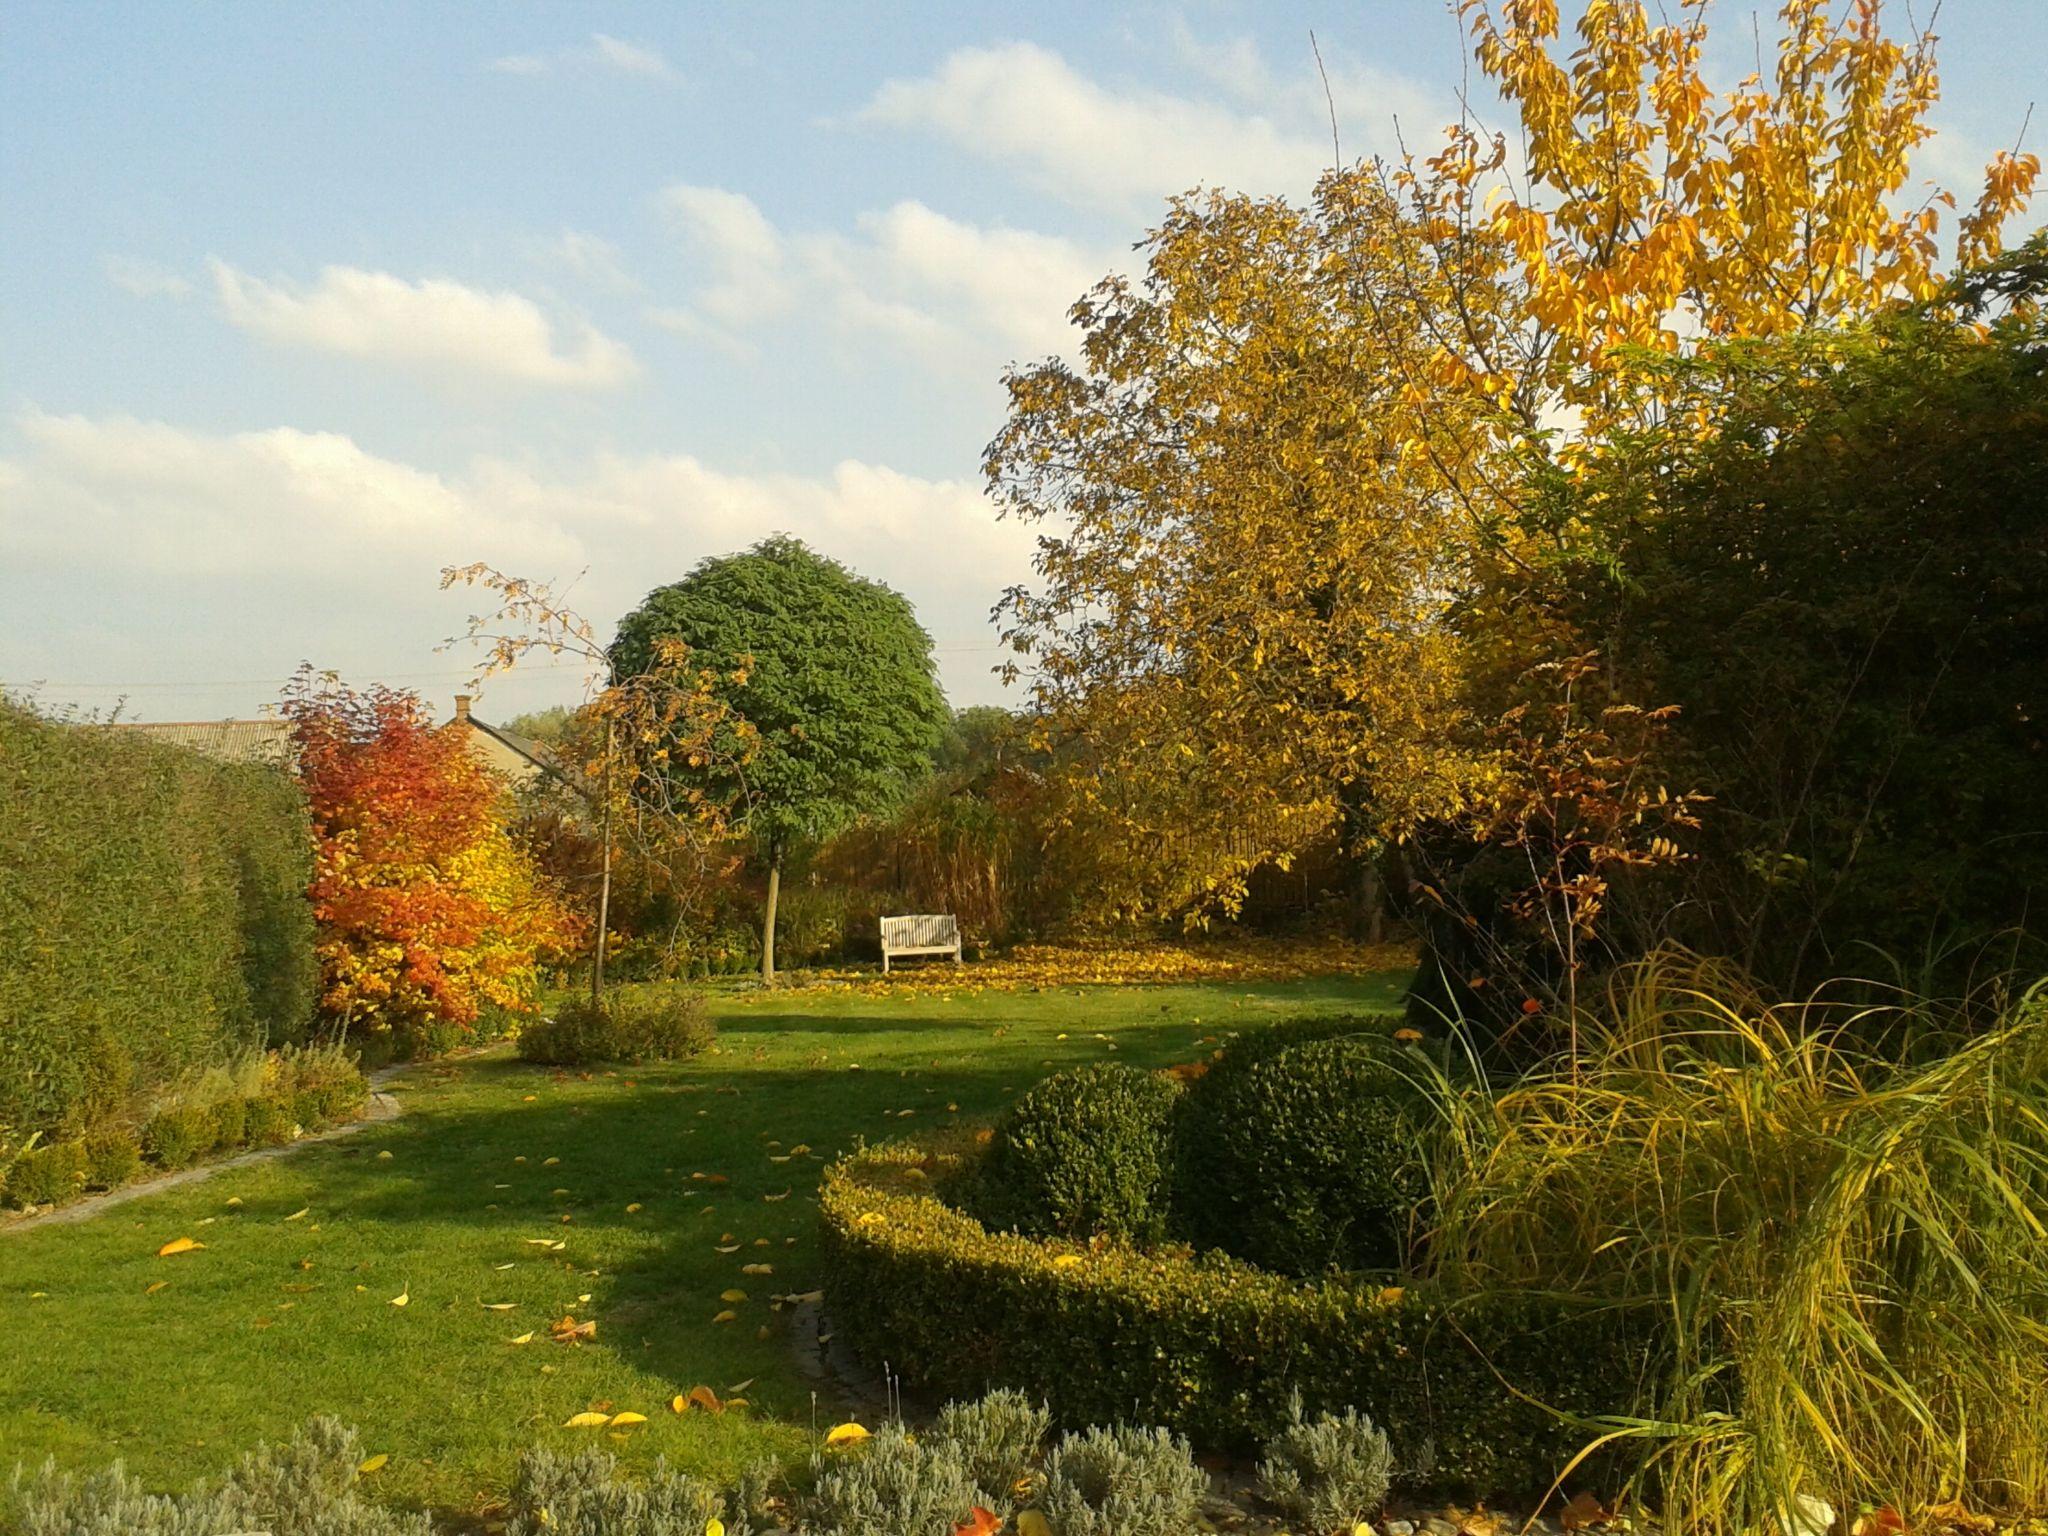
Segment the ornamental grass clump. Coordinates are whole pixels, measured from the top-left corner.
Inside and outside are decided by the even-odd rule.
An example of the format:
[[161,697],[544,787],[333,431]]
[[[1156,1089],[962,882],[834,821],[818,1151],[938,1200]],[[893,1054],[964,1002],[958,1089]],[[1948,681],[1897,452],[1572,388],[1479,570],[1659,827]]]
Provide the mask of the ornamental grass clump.
[[1289,1519],[1316,1532],[1351,1532],[1359,1523],[1368,1521],[1383,1506],[1392,1480],[1394,1459],[1388,1436],[1359,1411],[1349,1408],[1340,1416],[1327,1413],[1305,1420],[1300,1395],[1294,1393],[1289,1404],[1290,1423],[1269,1440],[1258,1468],[1258,1493]]
[[1048,1458],[1038,1505],[1059,1536],[1180,1536],[1193,1529],[1207,1482],[1186,1440],[1164,1429],[1096,1428],[1063,1436]]
[[1795,1512],[1818,1498],[1838,1509],[1889,1506],[1907,1515],[1956,1498],[1979,1510],[2037,1510],[2048,1504],[2048,1080],[2048,994],[2037,986],[1947,1053],[1900,1063],[1859,1042],[1888,1038],[1926,1041],[1959,1017],[1926,1002],[1769,1004],[1716,964],[1661,954],[1619,977],[1604,1016],[1582,1021],[1575,1065],[1453,1109],[1431,1249],[1442,1282],[1464,1290],[1569,1295],[1591,1310],[1660,1316],[1670,1336],[1669,1364],[1642,1383],[1634,1409],[1584,1423],[1587,1437],[1636,1447],[1640,1495],[1674,1528],[1711,1533],[1792,1528]]

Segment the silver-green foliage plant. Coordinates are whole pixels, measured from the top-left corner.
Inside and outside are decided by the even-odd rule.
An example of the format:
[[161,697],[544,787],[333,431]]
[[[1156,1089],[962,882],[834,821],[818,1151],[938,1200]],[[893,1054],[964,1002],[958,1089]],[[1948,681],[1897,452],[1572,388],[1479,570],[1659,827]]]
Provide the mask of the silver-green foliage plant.
[[1365,1416],[1350,1408],[1341,1416],[1326,1414],[1305,1420],[1298,1393],[1290,1401],[1290,1422],[1269,1441],[1258,1469],[1259,1493],[1292,1521],[1317,1532],[1348,1531],[1377,1512],[1385,1500],[1392,1478],[1393,1458],[1388,1437]]
[[939,1412],[930,1435],[934,1443],[949,1446],[964,1464],[978,1491],[977,1503],[1002,1515],[1015,1508],[1020,1492],[1033,1474],[1050,1426],[1050,1412],[1018,1391],[1000,1388],[975,1401],[949,1403]]
[[181,1495],[151,1495],[119,1467],[78,1479],[47,1465],[34,1480],[14,1479],[0,1527],[23,1536],[236,1536],[259,1531],[268,1536],[433,1536],[427,1516],[383,1508],[360,1496],[358,1469],[363,1452],[355,1433],[331,1419],[317,1417],[300,1430],[286,1446],[253,1451],[217,1485],[201,1485]]
[[1208,1478],[1195,1463],[1187,1441],[1165,1429],[1095,1428],[1064,1436],[1049,1455],[1039,1505],[1059,1536],[1179,1536],[1193,1528]]
[[887,1426],[856,1447],[820,1455],[814,1464],[816,1479],[813,1491],[798,1500],[797,1529],[807,1536],[948,1536],[968,1517],[978,1500],[974,1481],[954,1446],[940,1441],[920,1442],[898,1425]]
[[644,1480],[622,1477],[615,1457],[593,1449],[566,1456],[536,1448],[521,1456],[512,1494],[508,1536],[703,1536],[713,1519],[731,1536],[748,1536],[749,1527],[741,1510],[730,1508],[721,1491],[693,1477],[671,1471],[661,1458]]

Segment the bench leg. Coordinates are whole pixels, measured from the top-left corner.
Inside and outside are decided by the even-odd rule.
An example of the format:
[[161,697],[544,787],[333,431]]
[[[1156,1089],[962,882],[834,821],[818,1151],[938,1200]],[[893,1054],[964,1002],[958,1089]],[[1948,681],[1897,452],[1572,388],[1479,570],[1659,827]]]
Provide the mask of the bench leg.
[[952,957],[957,967],[962,964],[962,957],[961,946],[957,944],[953,947]]
[[889,952],[885,950],[883,956],[883,967],[885,976],[890,973],[890,959]]

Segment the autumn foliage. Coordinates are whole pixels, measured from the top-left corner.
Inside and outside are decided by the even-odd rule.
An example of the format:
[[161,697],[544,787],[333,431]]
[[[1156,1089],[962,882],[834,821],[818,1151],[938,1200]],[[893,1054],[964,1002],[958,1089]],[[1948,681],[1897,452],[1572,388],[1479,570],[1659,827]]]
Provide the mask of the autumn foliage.
[[319,931],[323,1013],[352,1035],[385,1031],[414,1044],[439,1029],[473,1031],[490,1012],[530,1012],[538,993],[542,960],[576,941],[578,924],[506,831],[499,813],[503,787],[470,754],[460,733],[435,727],[416,694],[380,686],[360,690],[302,671],[285,700],[315,830],[317,866],[310,890]]

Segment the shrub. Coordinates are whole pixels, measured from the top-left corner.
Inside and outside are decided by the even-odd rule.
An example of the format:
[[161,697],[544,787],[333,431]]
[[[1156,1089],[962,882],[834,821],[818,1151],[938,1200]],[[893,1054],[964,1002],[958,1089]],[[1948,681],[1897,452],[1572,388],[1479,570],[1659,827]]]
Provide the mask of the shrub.
[[976,1503],[1005,1515],[1015,1507],[1037,1464],[1051,1422],[1048,1410],[1017,1390],[998,1389],[975,1401],[949,1402],[937,1415],[929,1439],[950,1449],[962,1463],[977,1488]]
[[698,995],[667,987],[657,989],[612,991],[601,1005],[581,996],[563,1001],[552,1016],[527,1022],[517,1039],[521,1059],[545,1065],[579,1065],[602,1061],[682,1060],[700,1054],[715,1038],[715,1029]]
[[37,1146],[19,1156],[8,1172],[6,1189],[12,1198],[24,1205],[47,1205],[73,1199],[80,1193],[88,1177],[89,1162],[83,1145],[75,1140]]
[[855,1447],[823,1453],[815,1459],[815,1487],[798,1500],[798,1526],[809,1536],[948,1536],[969,1516],[976,1501],[975,1482],[951,1446],[915,1440],[899,1425],[889,1425]]
[[1187,1441],[1163,1429],[1095,1428],[1065,1436],[1048,1457],[1040,1506],[1060,1536],[1179,1536],[1194,1528],[1200,1503],[1207,1490],[1207,1477],[1196,1465]]
[[1376,1514],[1383,1505],[1391,1483],[1394,1456],[1387,1435],[1354,1409],[1347,1408],[1341,1416],[1324,1414],[1306,1421],[1298,1393],[1290,1402],[1290,1423],[1269,1441],[1258,1469],[1258,1492],[1291,1521],[1325,1533],[1347,1533]]
[[567,1456],[536,1448],[520,1457],[512,1493],[507,1536],[703,1536],[715,1520],[729,1536],[748,1536],[749,1528],[741,1510],[730,1509],[723,1493],[698,1479],[671,1471],[659,1458],[644,1481],[623,1478],[613,1455],[590,1449]]
[[271,1093],[247,1102],[246,1135],[249,1144],[258,1147],[279,1145],[291,1140],[296,1123],[293,1102],[284,1095]]
[[293,781],[276,769],[221,763],[130,731],[63,724],[0,704],[0,921],[0,1124],[45,1134],[131,1112],[139,1098],[235,1048],[299,1037],[312,1006],[313,938],[307,890],[311,847],[306,811]]
[[87,1183],[96,1188],[111,1190],[120,1187],[138,1176],[142,1168],[142,1156],[134,1136],[123,1129],[104,1129],[86,1137],[84,1143]]
[[[1520,1492],[1547,1487],[1587,1439],[1566,1417],[1627,1412],[1645,1371],[1660,1359],[1657,1307],[1597,1307],[1542,1293],[1453,1299],[1418,1283],[1399,1289],[1352,1277],[1296,1281],[1220,1254],[1035,1240],[988,1230],[938,1197],[964,1170],[961,1157],[908,1144],[864,1148],[829,1169],[820,1194],[828,1286],[839,1336],[861,1355],[936,1393],[975,1394],[995,1384],[1043,1395],[1056,1423],[1072,1426],[1121,1420],[1164,1425],[1216,1449],[1251,1450],[1286,1422],[1290,1394],[1297,1389],[1311,1412],[1371,1402],[1404,1464],[1432,1451],[1437,1485],[1452,1493]],[[1586,1466],[1588,1481],[1609,1469]]]
[[248,1456],[217,1485],[200,1485],[183,1495],[150,1495],[118,1465],[103,1473],[77,1479],[47,1464],[36,1478],[17,1481],[0,1503],[0,1528],[22,1536],[237,1536],[258,1530],[269,1536],[433,1536],[427,1516],[382,1508],[359,1497],[357,1468],[363,1451],[354,1433],[327,1419],[314,1419],[283,1448],[265,1448]]
[[1325,1269],[1396,1268],[1406,1255],[1415,1211],[1429,1193],[1429,1174],[1425,1151],[1435,1118],[1383,1043],[1369,1037],[1339,1037],[1264,1052],[1238,1070],[1200,1081],[1176,1117],[1180,1229],[1200,1246],[1214,1246],[1270,1269],[1301,1276]]
[[1099,1233],[1122,1237],[1157,1233],[1162,1227],[1170,1120],[1179,1087],[1173,1080],[1113,1062],[1055,1074],[1019,1097],[997,1126],[986,1159],[962,1198],[987,1225],[1033,1235],[1091,1236]]
[[239,1097],[224,1098],[212,1107],[209,1117],[211,1135],[210,1149],[216,1151],[229,1151],[240,1147],[246,1142],[248,1113],[246,1099]]
[[212,1145],[212,1127],[204,1111],[185,1104],[173,1104],[160,1109],[145,1122],[140,1140],[141,1151],[151,1163],[168,1170],[182,1169]]

